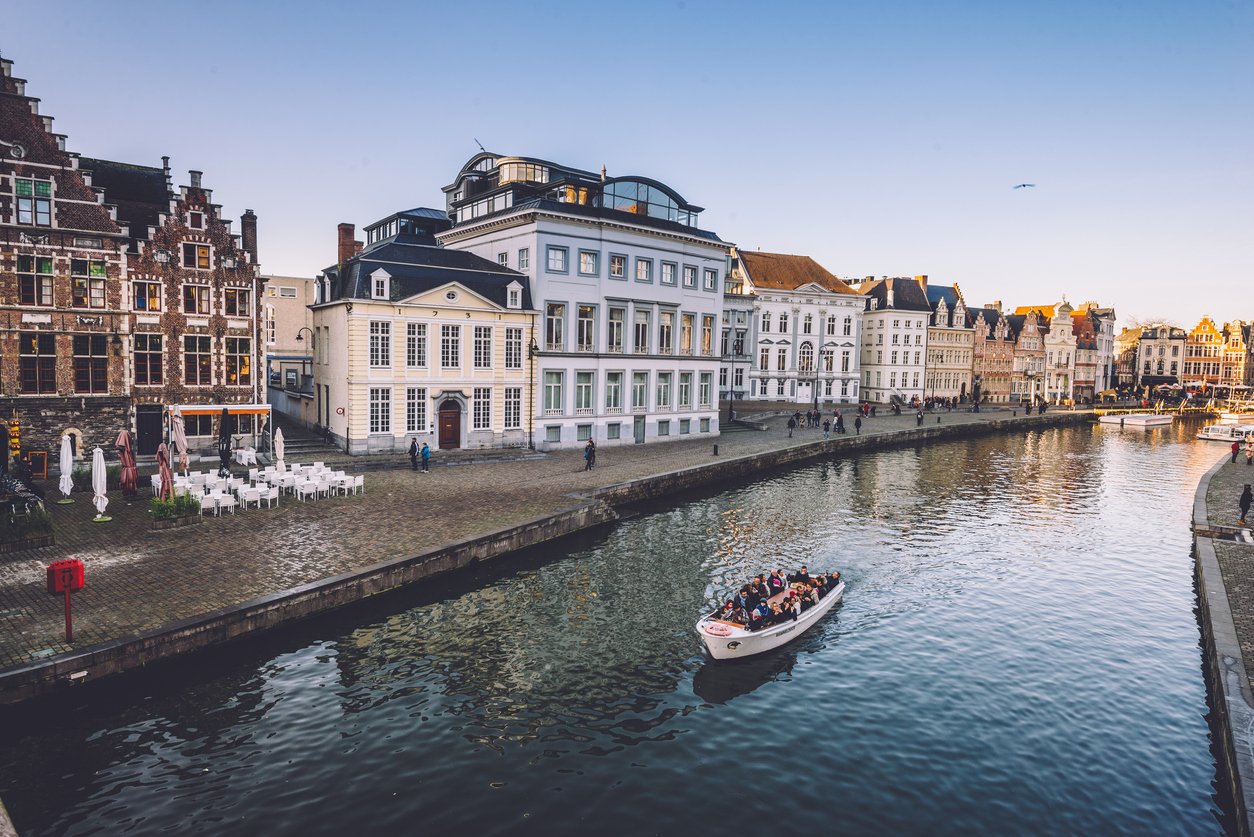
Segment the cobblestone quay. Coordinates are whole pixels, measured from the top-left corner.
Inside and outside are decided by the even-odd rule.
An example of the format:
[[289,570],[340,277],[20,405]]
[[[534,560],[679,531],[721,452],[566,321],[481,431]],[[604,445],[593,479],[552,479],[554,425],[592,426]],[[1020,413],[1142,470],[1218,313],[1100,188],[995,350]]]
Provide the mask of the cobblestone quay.
[[[820,429],[797,430],[790,439],[781,416],[764,418],[766,429],[659,444],[603,448],[594,471],[584,471],[580,451],[561,451],[545,457],[443,468],[439,455],[429,476],[404,468],[367,474],[364,494],[305,503],[284,497],[278,508],[242,511],[183,529],[151,532],[146,500],[128,505],[114,492],[108,511],[115,518],[109,523],[91,523],[94,509],[85,494],[74,505],[52,505],[58,545],[0,558],[0,704],[17,702],[73,682],[85,682],[337,607],[436,574],[616,519],[616,506],[737,479],[831,455],[992,432],[1017,432],[1092,420],[1091,413],[1063,411],[1032,417],[992,411],[930,414],[920,429],[911,415],[864,420],[862,432],[822,441]],[[75,643],[64,642],[62,603],[45,592],[44,568],[52,561],[71,557],[85,561],[87,584],[74,598]]]

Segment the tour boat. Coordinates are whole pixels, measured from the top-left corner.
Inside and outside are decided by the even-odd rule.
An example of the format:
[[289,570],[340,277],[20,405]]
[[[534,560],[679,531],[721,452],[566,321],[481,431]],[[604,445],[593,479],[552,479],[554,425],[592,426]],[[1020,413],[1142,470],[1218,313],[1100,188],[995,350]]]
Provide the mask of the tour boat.
[[1131,428],[1148,428],[1173,424],[1174,416],[1166,414],[1132,414],[1112,415],[1108,414],[1100,417],[1099,422],[1103,424],[1108,424]]
[[1246,424],[1236,425],[1212,424],[1202,429],[1195,437],[1200,440],[1225,442],[1229,444],[1234,441],[1243,442],[1250,436],[1254,434],[1254,425]]
[[823,617],[843,596],[845,582],[841,581],[835,589],[821,598],[818,604],[800,614],[798,618],[753,632],[736,623],[718,619],[712,614],[701,619],[696,625],[696,630],[711,657],[718,660],[745,658],[777,648],[797,638]]

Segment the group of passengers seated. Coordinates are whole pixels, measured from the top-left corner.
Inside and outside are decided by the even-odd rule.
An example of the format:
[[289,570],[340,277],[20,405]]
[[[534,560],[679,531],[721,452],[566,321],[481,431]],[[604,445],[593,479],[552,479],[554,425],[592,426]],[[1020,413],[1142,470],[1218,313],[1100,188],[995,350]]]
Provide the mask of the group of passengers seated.
[[772,570],[769,574],[759,574],[746,584],[714,614],[715,618],[747,627],[751,631],[794,620],[817,604],[840,584],[840,572],[811,575],[804,564],[797,573],[787,574],[781,569]]

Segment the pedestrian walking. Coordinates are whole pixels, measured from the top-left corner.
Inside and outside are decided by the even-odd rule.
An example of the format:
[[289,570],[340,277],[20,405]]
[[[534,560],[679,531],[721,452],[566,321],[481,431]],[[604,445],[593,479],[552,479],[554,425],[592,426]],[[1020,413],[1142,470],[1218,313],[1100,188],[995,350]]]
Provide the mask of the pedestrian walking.
[[1231,456],[1230,463],[1234,464],[1237,460],[1237,458],[1240,452],[1240,441],[1233,441],[1231,448]]
[[824,420],[823,425],[823,439],[828,441],[830,434],[831,424],[830,420]]
[[1243,491],[1239,499],[1240,517],[1239,523],[1245,526],[1247,516],[1251,505],[1252,497],[1251,484],[1246,483],[1244,487]]
[[788,437],[792,439],[793,432],[797,425],[797,421],[795,417],[790,417],[787,423],[788,433]]
[[595,465],[596,451],[595,440],[589,439],[585,447],[583,454],[585,461],[585,471],[591,471]]
[[846,433],[846,429],[843,417],[843,415],[837,415],[835,427],[838,434],[842,435]]
[[920,409],[916,414],[916,426],[921,427],[923,423],[924,417],[923,411]]
[[421,449],[420,453],[423,473],[429,473],[429,467],[431,452],[427,443],[424,442]]
[[408,454],[411,460],[411,470],[418,471],[418,465],[419,449],[415,438],[411,438],[411,443],[408,450]]
[[860,435],[860,429],[862,425],[862,419],[860,416],[856,416],[854,421],[855,431],[856,435]]

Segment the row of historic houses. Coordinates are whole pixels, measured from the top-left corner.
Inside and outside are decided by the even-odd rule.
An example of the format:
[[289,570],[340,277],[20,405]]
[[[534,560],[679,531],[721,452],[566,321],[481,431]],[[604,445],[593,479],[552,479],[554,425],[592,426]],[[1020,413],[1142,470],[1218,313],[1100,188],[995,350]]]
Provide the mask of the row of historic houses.
[[[246,211],[237,234],[196,170],[189,173],[187,184],[175,187],[167,157],[156,167],[84,157],[68,149],[66,136],[56,133],[7,60],[0,59],[0,370],[0,412],[18,422],[23,451],[55,451],[63,434],[73,437],[79,454],[96,443],[110,448],[120,429],[135,430],[140,453],[153,453],[162,439],[166,408],[173,405],[251,403],[261,400],[258,375],[256,215]],[[214,434],[211,421],[189,414],[187,422],[191,441]],[[250,417],[235,430],[251,432]]]
[[1143,390],[1166,386],[1204,392],[1218,388],[1228,394],[1249,393],[1254,384],[1254,323],[1234,319],[1218,325],[1210,316],[1205,316],[1190,330],[1162,322],[1123,329],[1116,341],[1116,366],[1119,385],[1127,389]]

